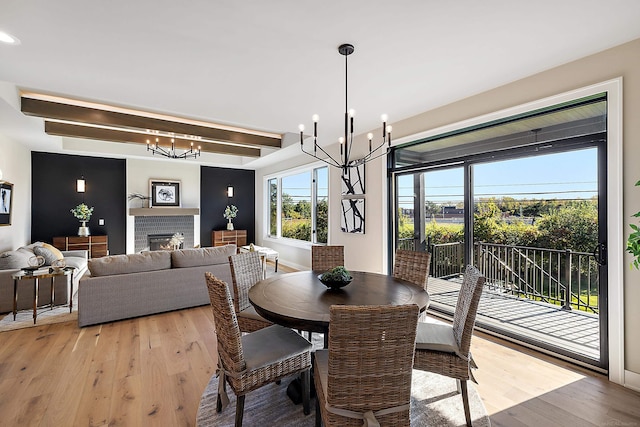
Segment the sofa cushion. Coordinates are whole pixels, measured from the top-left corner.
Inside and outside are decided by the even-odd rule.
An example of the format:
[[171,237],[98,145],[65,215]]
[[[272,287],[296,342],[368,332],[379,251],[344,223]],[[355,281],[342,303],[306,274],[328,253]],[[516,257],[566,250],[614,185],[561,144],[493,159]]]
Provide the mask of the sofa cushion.
[[167,269],[171,269],[171,256],[169,251],[151,251],[138,254],[122,255],[115,255],[98,258],[93,258],[88,261],[88,269],[93,277],[104,276],[151,271]]
[[225,246],[177,250],[171,252],[172,268],[182,268],[229,263],[228,257],[236,253],[236,245],[230,244]]
[[87,265],[87,259],[82,257],[69,256],[69,257],[64,257],[66,266],[75,268],[79,270],[83,270]]
[[42,256],[45,260],[45,265],[52,265],[55,261],[59,260],[64,259],[63,254],[56,248],[46,243],[43,243],[42,246],[37,246],[33,248],[33,252],[37,255]]

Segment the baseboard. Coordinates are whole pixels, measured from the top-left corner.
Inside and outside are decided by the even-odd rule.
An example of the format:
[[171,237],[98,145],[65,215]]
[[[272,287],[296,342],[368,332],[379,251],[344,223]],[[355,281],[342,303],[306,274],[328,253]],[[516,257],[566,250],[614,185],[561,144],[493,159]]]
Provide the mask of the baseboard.
[[640,392],[640,374],[631,371],[625,370],[624,373],[624,386],[635,391],[636,391]]

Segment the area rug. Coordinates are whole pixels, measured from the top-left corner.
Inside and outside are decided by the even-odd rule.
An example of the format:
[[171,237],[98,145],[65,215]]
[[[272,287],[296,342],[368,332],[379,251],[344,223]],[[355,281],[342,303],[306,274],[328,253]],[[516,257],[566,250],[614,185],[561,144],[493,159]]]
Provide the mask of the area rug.
[[[414,370],[413,373],[411,407],[411,426],[424,427],[428,426],[449,427],[466,426],[461,396],[457,393],[455,380],[435,374]],[[269,384],[246,395],[243,425],[248,426],[311,427],[315,425],[315,398],[311,402],[311,414],[307,416],[303,414],[302,405],[295,405],[286,397],[287,380],[283,380],[280,385]],[[196,427],[220,427],[233,426],[235,419],[235,396],[230,387],[227,387],[230,403],[220,414],[215,411],[216,403],[218,378],[213,375],[202,396],[196,418]],[[468,382],[470,409],[474,427],[490,427],[491,423],[484,406],[473,385]]]
[[18,329],[70,321],[77,321],[78,316],[77,311],[78,304],[77,299],[77,292],[75,292],[73,302],[73,310],[70,314],[68,304],[64,305],[56,306],[52,309],[45,307],[38,308],[37,315],[37,324],[33,323],[33,310],[31,309],[18,311],[15,322],[13,319],[13,313],[6,314],[0,321],[0,332],[10,331]]

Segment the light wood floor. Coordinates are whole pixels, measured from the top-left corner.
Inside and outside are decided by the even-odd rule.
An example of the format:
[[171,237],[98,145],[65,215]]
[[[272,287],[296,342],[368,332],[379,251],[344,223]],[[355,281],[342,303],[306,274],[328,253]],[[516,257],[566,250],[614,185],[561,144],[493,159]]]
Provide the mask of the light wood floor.
[[[213,319],[210,308],[206,306],[79,329],[75,321],[0,333],[0,426],[194,426],[199,398],[215,368],[216,344],[212,329]],[[480,368],[475,372],[479,383],[477,389],[485,404],[494,426],[518,427],[523,426],[640,426],[640,394],[611,383],[603,376],[485,335],[477,335],[472,342],[472,352]]]

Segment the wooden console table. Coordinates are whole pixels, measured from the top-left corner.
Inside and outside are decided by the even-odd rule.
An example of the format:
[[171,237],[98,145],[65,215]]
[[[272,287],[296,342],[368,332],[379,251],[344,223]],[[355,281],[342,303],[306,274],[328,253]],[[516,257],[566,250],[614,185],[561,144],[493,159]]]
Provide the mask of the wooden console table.
[[88,252],[89,258],[93,258],[102,257],[108,255],[108,236],[104,235],[96,235],[92,236],[83,237],[77,236],[71,236],[53,237],[53,246],[60,250],[68,251],[77,250],[87,250]]
[[242,246],[247,245],[247,230],[213,230],[211,236],[213,246],[223,246],[227,244],[235,244],[239,248]]

